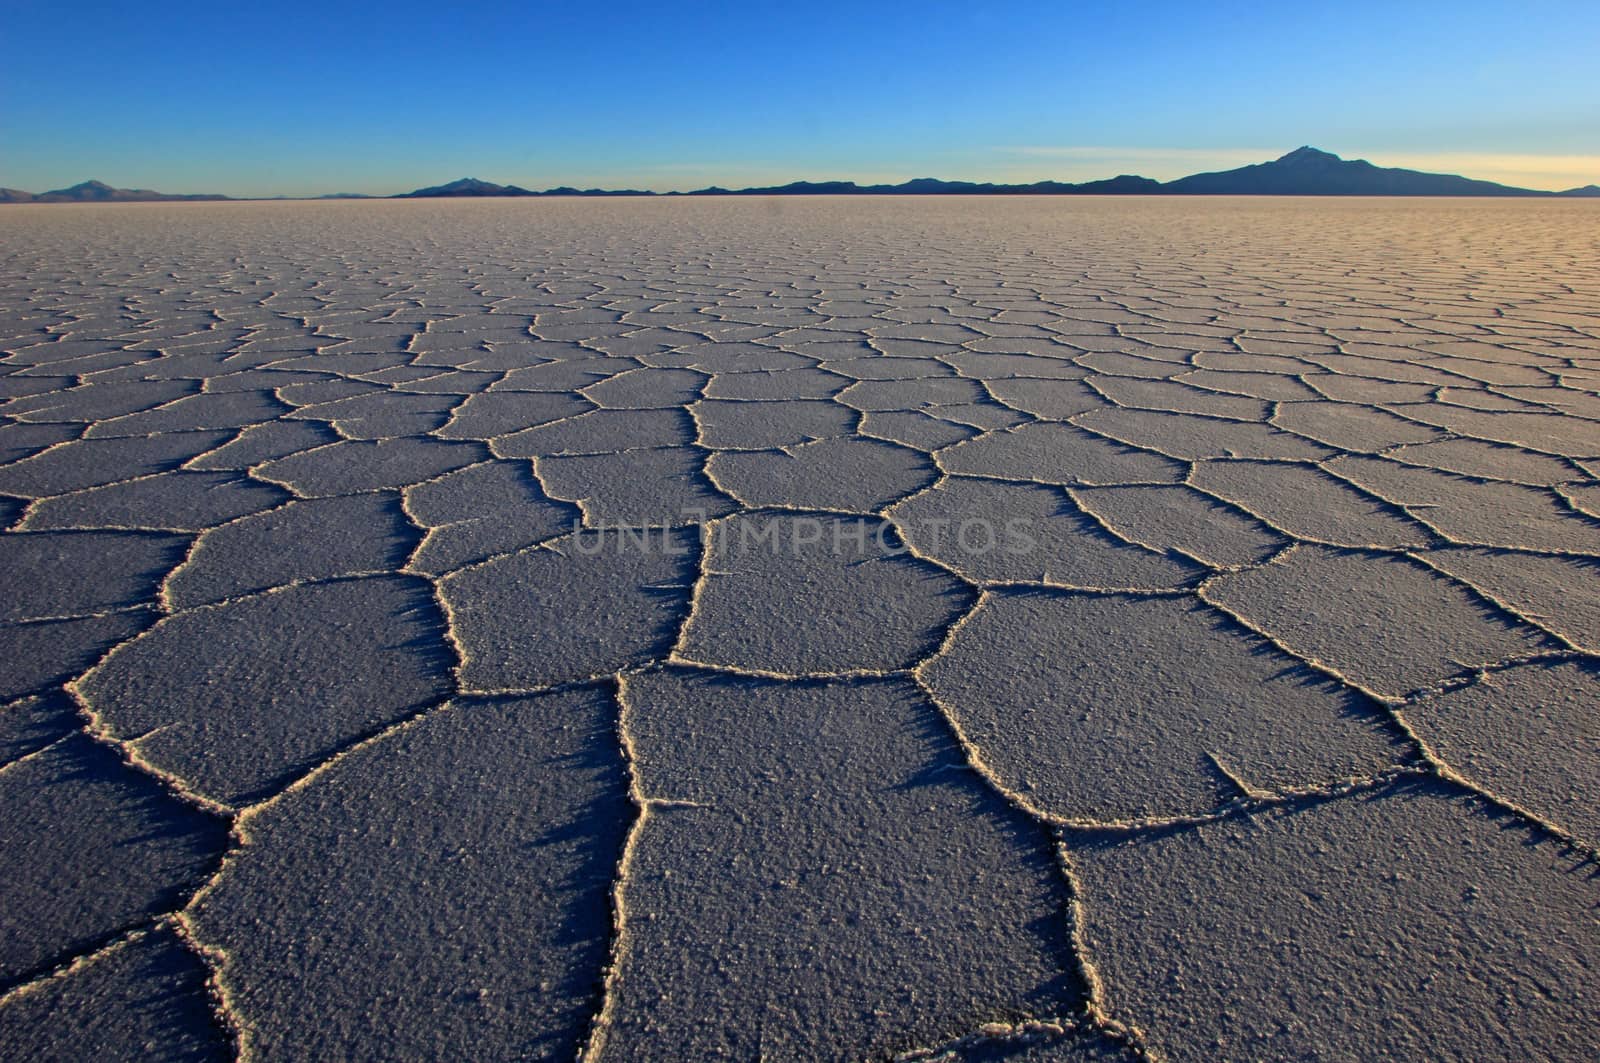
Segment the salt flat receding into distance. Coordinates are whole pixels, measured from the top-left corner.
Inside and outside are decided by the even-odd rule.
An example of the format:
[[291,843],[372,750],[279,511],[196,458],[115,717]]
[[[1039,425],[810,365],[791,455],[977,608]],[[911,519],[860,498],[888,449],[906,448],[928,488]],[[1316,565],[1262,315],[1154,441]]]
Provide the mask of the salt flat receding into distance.
[[1600,1034],[1600,216],[1587,202],[879,199],[213,204],[8,208],[0,224],[0,1054],[8,1058],[1097,1059],[1595,1058]]

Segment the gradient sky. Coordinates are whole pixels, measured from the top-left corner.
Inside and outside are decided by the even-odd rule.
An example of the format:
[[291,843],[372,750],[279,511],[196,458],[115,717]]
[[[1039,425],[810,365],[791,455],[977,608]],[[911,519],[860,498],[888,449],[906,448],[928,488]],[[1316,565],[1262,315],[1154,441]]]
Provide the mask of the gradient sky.
[[913,177],[1082,180],[1132,171],[1160,179],[1266,159],[1305,143],[1347,156],[1552,189],[1600,181],[1600,2],[1327,3],[1296,11],[1277,3],[765,3],[474,4],[398,0],[388,3],[46,3],[0,0],[0,185],[42,191],[94,177],[119,186],[242,194],[400,191],[465,175],[541,188],[561,184],[664,189],[822,178],[897,180]]

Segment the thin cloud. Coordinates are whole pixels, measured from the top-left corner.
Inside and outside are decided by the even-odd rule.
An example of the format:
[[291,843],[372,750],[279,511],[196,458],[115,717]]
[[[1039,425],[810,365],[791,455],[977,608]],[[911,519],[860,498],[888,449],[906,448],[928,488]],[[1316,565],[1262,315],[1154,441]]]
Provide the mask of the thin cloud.
[[1489,153],[1440,152],[1436,153],[1381,154],[1369,158],[1376,165],[1396,166],[1433,172],[1452,173],[1524,187],[1552,190],[1560,190],[1600,182],[1600,155],[1556,155]]
[[999,152],[1038,157],[1083,158],[1125,158],[1218,160],[1237,157],[1259,159],[1263,153],[1277,150],[1272,148],[1138,148],[1132,147],[1023,145],[1001,147],[994,149]]

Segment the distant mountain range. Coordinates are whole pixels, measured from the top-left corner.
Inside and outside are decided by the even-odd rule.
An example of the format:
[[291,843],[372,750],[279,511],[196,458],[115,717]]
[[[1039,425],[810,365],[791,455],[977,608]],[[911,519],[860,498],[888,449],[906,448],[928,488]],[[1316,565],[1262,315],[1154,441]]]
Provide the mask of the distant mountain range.
[[96,180],[90,180],[67,188],[36,194],[14,189],[0,189],[0,202],[7,203],[29,202],[46,203],[78,202],[218,201],[230,197],[214,194],[167,194],[144,189],[120,189]]
[[[829,195],[1257,195],[1478,196],[1559,197],[1600,196],[1600,186],[1592,185],[1556,193],[1515,187],[1458,176],[1376,166],[1365,160],[1348,160],[1306,145],[1272,161],[1220,172],[1196,174],[1165,183],[1141,176],[1127,175],[1082,183],[1043,181],[1025,184],[1005,184],[918,178],[898,184],[860,185],[851,181],[793,182],[786,185],[730,189],[715,186],[682,193],[661,193],[670,196]],[[635,191],[579,190],[567,187],[539,191],[465,178],[448,184],[417,190],[394,198],[650,195],[657,193]]]
[[[1025,184],[1005,184],[918,178],[898,184],[859,185],[849,181],[807,182],[732,190],[714,186],[693,191],[660,193],[637,190],[578,189],[564,186],[541,191],[466,178],[393,196],[400,199],[423,198],[820,195],[1189,195],[1396,196],[1600,197],[1600,185],[1593,184],[1560,192],[1526,189],[1458,176],[1376,166],[1365,160],[1348,160],[1307,145],[1272,161],[1225,171],[1195,174],[1164,183],[1131,174],[1082,183],[1043,181]],[[144,190],[116,189],[95,180],[64,189],[37,195],[11,189],[0,189],[0,203],[221,200],[231,198],[218,195],[173,195]],[[332,199],[366,197],[344,193],[313,198]]]
[[794,194],[817,195],[841,194],[850,195],[1027,195],[1050,194],[1160,194],[1163,185],[1152,179],[1130,175],[1121,176],[1077,184],[1045,180],[1027,184],[1003,184],[919,178],[896,184],[859,185],[846,181],[820,182],[794,182],[786,185],[729,190],[714,186],[682,194],[694,196],[733,195],[779,195]]
[[[0,203],[75,203],[228,201],[238,198],[219,194],[169,194],[146,189],[119,189],[97,180],[91,180],[66,188],[37,194],[10,188],[0,188]],[[333,193],[319,196],[298,198],[333,199],[355,199],[378,198],[359,193]],[[294,198],[281,196],[270,198],[283,199]]]
[[469,177],[456,180],[444,185],[428,187],[390,197],[392,198],[515,197],[560,196],[652,196],[658,193],[641,190],[613,190],[593,189],[581,190],[565,186],[542,191],[534,191],[514,185],[499,185]]

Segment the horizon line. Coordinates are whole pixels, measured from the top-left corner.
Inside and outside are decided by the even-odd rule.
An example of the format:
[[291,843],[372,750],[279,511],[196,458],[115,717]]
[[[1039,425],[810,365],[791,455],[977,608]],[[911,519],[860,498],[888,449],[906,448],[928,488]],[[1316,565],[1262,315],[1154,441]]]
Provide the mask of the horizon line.
[[[1108,166],[1096,177],[1082,171],[1096,162],[1167,163],[1149,168],[1172,176],[1147,178],[1164,184],[1200,173],[1220,172],[1281,157],[1270,148],[1164,148],[1075,145],[1012,145],[989,148],[989,154],[1024,160],[1062,159],[1078,161],[1073,174],[1040,175],[1032,166],[1024,174],[1002,164],[989,169],[1003,172],[974,176],[931,177],[928,171],[858,171],[847,177],[828,171],[737,163],[668,163],[635,171],[635,180],[617,172],[565,179],[513,177],[492,182],[539,192],[568,187],[580,192],[629,191],[659,196],[690,194],[717,187],[736,192],[749,188],[778,187],[794,183],[888,185],[924,180],[1012,186],[1045,183],[1078,184],[1144,175],[1133,167]],[[1560,192],[1600,184],[1600,155],[1505,153],[1447,151],[1380,153],[1376,162],[1367,156],[1341,157],[1345,161],[1367,161],[1378,167],[1410,169],[1436,176],[1463,176],[1476,171],[1469,179],[1497,183],[1534,192]],[[391,198],[473,176],[407,188],[393,185],[382,191],[358,190],[362,182],[350,182],[326,191],[173,191],[158,189],[164,195],[222,196],[234,200],[306,200],[335,197]],[[661,187],[665,171],[706,172],[722,169],[723,175],[692,187]],[[124,185],[91,177],[29,193],[42,196],[98,181],[120,189],[156,191],[142,179]],[[951,165],[948,170],[971,174],[971,165]],[[26,191],[20,186],[0,181],[0,189]],[[1183,162],[1201,169],[1178,171]]]
[[[613,178],[594,184],[594,178],[563,181],[541,188],[542,181],[515,178],[498,185],[533,195],[594,194],[658,196],[705,194],[747,194],[754,189],[779,189],[797,184],[849,184],[860,187],[892,187],[922,181],[980,186],[1021,187],[1049,184],[1079,186],[1136,177],[1164,186],[1199,174],[1220,173],[1279,160],[1310,146],[1303,146],[1276,157],[1260,157],[1273,149],[1195,149],[1182,147],[1008,146],[988,150],[1017,157],[1138,162],[1185,160],[1193,164],[1214,160],[1213,166],[1167,178],[1151,178],[1130,168],[1105,176],[961,176],[943,179],[920,172],[908,177],[858,173],[854,176],[785,176],[742,186],[725,177],[697,187],[651,187],[651,182]],[[1487,170],[1495,176],[1470,176],[1469,181],[1495,184],[1535,194],[1558,194],[1600,185],[1600,155],[1541,155],[1474,152],[1428,152],[1390,155],[1384,163],[1311,149],[1349,163],[1368,163],[1384,170],[1408,170],[1441,178],[1466,176],[1461,170]],[[34,193],[0,182],[0,192],[23,192],[30,197],[59,194],[91,184],[101,184],[119,191],[150,192],[167,197],[208,197],[245,202],[265,202],[269,200],[404,199],[419,192],[469,181],[483,181],[475,175],[393,192],[362,192],[347,187],[331,192],[270,192],[158,191],[151,187],[119,186],[95,177]],[[1565,163],[1560,180],[1548,169],[1538,181],[1529,181],[1524,166],[1555,161]],[[666,162],[653,170],[701,170],[701,166]],[[763,166],[742,166],[747,182],[758,173],[772,173]],[[1467,163],[1452,170],[1435,170],[1426,166]],[[1503,165],[1482,165],[1488,160],[1499,160]],[[1157,171],[1170,170],[1170,166],[1154,166]]]

